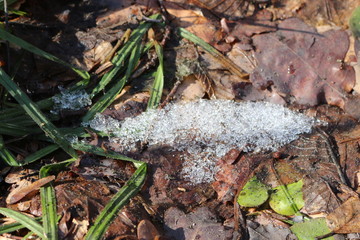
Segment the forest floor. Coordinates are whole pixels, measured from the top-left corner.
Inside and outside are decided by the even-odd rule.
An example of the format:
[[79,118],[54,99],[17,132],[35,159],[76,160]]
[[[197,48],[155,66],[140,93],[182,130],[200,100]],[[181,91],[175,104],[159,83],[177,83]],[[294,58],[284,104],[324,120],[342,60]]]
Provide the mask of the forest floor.
[[[9,18],[2,17],[6,31],[34,46],[61,59],[62,63],[0,33],[3,40],[0,53],[2,67],[0,93],[0,158],[4,160],[1,164],[0,187],[1,212],[0,239],[35,239],[45,234],[50,239],[319,239],[360,239],[360,96],[360,14],[350,19],[360,0],[299,0],[271,1],[219,0],[129,1],[102,0],[59,1],[20,0],[9,7]],[[36,122],[24,103],[20,102],[3,78],[14,79],[21,99],[26,94],[49,122]],[[35,219],[35,225],[29,226],[13,215],[9,208]],[[51,220],[51,203],[55,212]],[[103,223],[103,230],[95,229]]]

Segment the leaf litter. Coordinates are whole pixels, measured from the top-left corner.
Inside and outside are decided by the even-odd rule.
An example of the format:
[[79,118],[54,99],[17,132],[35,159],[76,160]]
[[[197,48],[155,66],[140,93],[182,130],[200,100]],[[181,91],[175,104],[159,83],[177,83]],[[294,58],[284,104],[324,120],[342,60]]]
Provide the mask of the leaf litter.
[[[123,105],[121,111],[125,113],[118,117],[117,115],[120,111],[107,108],[106,112],[110,112],[113,117],[124,121],[120,122],[103,115],[99,115],[100,123],[102,120],[111,122],[101,129],[99,125],[94,121],[92,128],[99,127],[98,131],[104,131],[108,134],[113,145],[117,146],[117,150],[125,152],[130,155],[135,154],[140,159],[147,160],[148,148],[156,147],[161,152],[170,152],[161,156],[154,154],[153,159],[149,161],[149,179],[155,180],[149,188],[145,188],[141,194],[146,194],[149,189],[150,200],[155,208],[161,209],[166,213],[171,212],[169,206],[183,207],[187,210],[182,214],[183,208],[179,213],[174,215],[181,217],[181,215],[187,216],[185,221],[172,229],[173,232],[179,232],[182,228],[186,236],[193,235],[194,237],[205,236],[209,239],[216,237],[216,233],[222,232],[225,225],[225,229],[233,229],[237,220],[245,220],[235,214],[231,202],[238,191],[254,173],[265,183],[269,185],[276,183],[289,184],[304,178],[303,194],[306,205],[301,211],[316,217],[319,212],[323,216],[331,212],[343,202],[345,203],[333,214],[334,218],[338,218],[338,214],[346,211],[344,220],[334,228],[338,232],[352,232],[357,230],[358,216],[357,209],[348,211],[353,204],[358,204],[358,199],[355,201],[346,201],[350,197],[337,184],[339,181],[335,167],[329,160],[328,150],[323,145],[309,141],[309,143],[297,145],[298,141],[305,141],[301,138],[292,142],[290,135],[286,135],[286,142],[278,142],[278,138],[271,138],[274,133],[268,134],[268,129],[264,130],[263,127],[255,128],[259,125],[249,124],[255,129],[250,137],[256,138],[250,140],[244,136],[245,132],[238,132],[237,127],[246,121],[242,119],[231,126],[237,130],[233,134],[234,138],[222,138],[215,132],[210,132],[208,135],[202,136],[203,129],[199,127],[197,129],[193,124],[185,125],[185,127],[191,126],[187,133],[190,134],[185,141],[185,131],[182,132],[178,131],[172,132],[175,138],[167,138],[166,134],[158,138],[154,137],[155,133],[163,134],[165,130],[158,127],[165,123],[160,119],[164,116],[173,124],[165,124],[164,126],[176,127],[178,121],[183,121],[184,118],[188,117],[190,110],[184,107],[182,114],[175,118],[168,117],[167,114],[173,111],[174,106],[180,103],[168,105],[165,109],[153,111],[153,113],[147,112],[142,114],[137,117],[123,120],[124,116],[135,115],[141,112],[138,107]],[[188,23],[187,29],[192,31],[221,51],[226,52],[232,47],[234,51],[235,46],[240,49],[236,54],[249,56],[255,51],[255,55],[259,53],[259,46],[255,39],[261,37],[269,37],[271,34],[278,35],[287,30],[279,28],[288,20],[275,21],[273,20],[284,19],[280,14],[283,9],[288,10],[289,5],[282,7],[277,6],[276,12],[270,7],[262,13],[263,15],[256,16],[257,10],[255,9],[253,17],[238,20],[240,18],[239,11],[235,14],[231,13],[229,14],[219,8],[232,4],[235,8],[240,1],[216,1],[215,5],[204,0],[192,1],[191,5],[186,1],[179,1],[176,3],[182,2],[182,11],[178,17],[185,19],[190,16],[201,24],[194,25],[193,21]],[[62,219],[61,229],[63,233],[69,232],[71,228],[74,234],[70,233],[67,237],[77,236],[81,238],[87,230],[87,226],[90,222],[85,219],[91,220],[92,209],[88,209],[89,205],[94,205],[96,209],[103,207],[109,198],[108,194],[117,189],[116,184],[122,184],[124,180],[122,176],[111,188],[107,190],[103,187],[97,188],[99,182],[102,183],[107,181],[100,181],[109,178],[118,177],[118,170],[113,170],[112,166],[110,172],[106,165],[98,167],[87,166],[80,166],[80,170],[72,169],[67,180],[71,184],[66,187],[62,184],[63,180],[61,174],[57,177],[57,192],[64,195],[62,200],[58,194],[59,206],[66,204],[67,208],[61,210],[66,214]],[[330,103],[343,107],[343,103],[347,101],[352,88],[351,76],[349,81],[341,82],[342,77],[338,78],[339,82],[335,82],[334,94],[327,95],[329,91],[325,86],[330,84],[326,75],[318,74],[322,77],[320,87],[316,87],[312,90],[316,93],[309,97],[309,89],[308,85],[298,85],[296,90],[289,86],[285,86],[289,89],[289,92],[279,90],[278,86],[287,85],[286,81],[281,83],[277,82],[263,82],[254,90],[253,86],[248,82],[244,88],[242,83],[239,84],[238,79],[231,79],[232,75],[217,66],[215,69],[220,72],[212,75],[208,73],[215,70],[210,69],[206,66],[207,73],[216,84],[215,93],[216,97],[231,99],[236,98],[244,100],[264,100],[282,103],[304,103],[298,100],[305,95],[310,103],[305,103],[304,108],[311,104],[315,106],[319,103]],[[267,214],[263,211],[257,213],[259,217],[246,216],[246,220],[240,224],[246,222],[248,226],[247,232],[234,232],[234,234],[249,234],[250,238],[255,237],[272,239],[289,237],[290,232],[287,225],[283,224],[281,229],[272,224],[280,217],[274,214],[270,217],[268,223],[257,220]],[[336,141],[339,146],[340,164],[344,168],[353,188],[358,188],[359,177],[358,168],[358,140],[356,132],[353,132],[350,140],[339,139],[335,134]],[[144,1],[137,1],[133,8],[128,0],[122,11],[115,11],[110,13],[110,16],[105,16],[106,23],[115,24],[119,23],[134,24],[143,17],[142,12],[146,8]],[[124,238],[126,233],[133,234],[129,238],[134,236],[133,228],[140,220],[149,218],[149,214],[144,214],[141,216],[135,216],[129,217],[134,221],[126,227],[121,225],[129,220],[121,219],[122,223],[113,229],[119,237],[119,233]],[[102,38],[91,36],[90,30],[86,32],[77,31],[76,34],[80,43],[88,47],[83,50],[93,50]],[[333,62],[329,65],[326,64],[319,66],[319,69],[330,71],[351,72],[351,68],[346,62],[341,62],[342,59],[336,57],[337,63]],[[198,177],[198,183],[203,183],[212,182],[212,184],[196,184],[192,186],[184,184],[182,179],[177,179],[177,174],[182,173],[182,178],[191,182],[183,170],[189,167],[190,175]],[[119,131],[119,128],[126,123],[128,130],[134,126],[140,127],[140,131],[136,133],[131,133],[132,138],[129,142],[124,139],[126,133]],[[296,2],[296,7],[291,10],[291,14],[300,17],[304,9],[311,6],[305,0],[300,2]],[[227,19],[221,19],[222,29],[218,28],[219,24],[214,21],[209,21],[209,15],[200,8],[206,8],[209,12],[218,14],[218,16],[225,16]],[[349,120],[339,120],[339,116],[335,117],[336,123],[332,122],[330,126],[338,129],[350,128]],[[34,206],[37,204],[40,209],[38,196],[32,199],[30,212],[35,215],[41,215],[41,209],[36,210]],[[270,174],[271,168],[264,168],[264,166],[269,165],[273,160],[277,160],[274,165],[276,170],[280,175],[279,179],[274,180],[274,176]],[[280,69],[285,74],[280,77],[298,74],[298,73],[290,74],[298,69],[294,67]],[[206,115],[201,114],[195,111],[195,116],[199,115],[205,119],[215,120],[219,116],[214,113]],[[207,190],[196,185],[206,185],[215,190],[217,194],[202,194]],[[216,128],[226,134],[232,131],[223,126],[221,122],[217,122],[214,126],[221,126]],[[305,133],[310,132],[312,127],[319,123],[317,120],[306,117],[311,122]],[[102,30],[98,36],[107,36],[110,29],[99,29],[100,24],[92,30]],[[326,48],[322,47],[327,51],[320,51],[319,55],[324,54],[325,60],[328,53],[335,51],[333,47]],[[168,213],[164,223],[165,229],[171,228],[171,220]],[[328,12],[337,18],[334,14],[333,9],[335,5],[340,4],[336,2],[330,2]],[[207,206],[212,213],[206,214],[207,211],[197,210],[193,206]],[[271,59],[276,61],[284,55],[270,53]],[[318,116],[320,107],[308,111],[313,116]],[[321,22],[324,17],[329,17],[321,10],[320,19],[316,17],[317,24]],[[111,43],[121,35],[123,30],[117,29],[117,36],[111,40],[104,40]],[[297,26],[293,26],[295,39],[304,33],[296,32]],[[226,119],[229,113],[224,111],[216,112],[221,116]],[[81,191],[74,194],[77,190],[73,188],[75,186],[89,191],[85,193]],[[76,174],[86,178],[86,181],[74,178],[74,170]],[[178,153],[182,156],[176,163],[172,157]],[[247,71],[251,76],[255,75],[251,71],[255,64],[251,64]],[[279,39],[287,44],[293,40],[285,36],[285,39]],[[258,59],[260,66],[255,70],[255,74],[260,71],[263,61]],[[204,52],[199,51],[199,60],[204,61]],[[314,14],[309,14],[306,18],[307,23],[312,20]],[[330,111],[325,111],[326,118],[333,118]],[[75,11],[74,7],[71,7],[70,16],[74,16]],[[297,139],[300,133],[296,133],[291,135],[293,139]],[[209,236],[213,231],[208,231],[207,225],[217,232]],[[321,42],[325,39],[315,37],[316,42]],[[89,181],[95,176],[96,178],[90,187]],[[201,169],[201,174],[198,172],[190,172],[194,169]],[[353,214],[357,216],[352,219],[345,218]],[[241,65],[244,61],[239,61],[234,59],[233,61]],[[267,141],[274,143],[274,146],[263,143]],[[312,51],[312,47],[304,50],[306,53]],[[263,142],[258,140],[263,136],[267,136]],[[105,149],[107,141],[102,139],[98,141],[106,141],[102,146]],[[292,111],[290,115],[303,115]],[[25,211],[18,206],[26,202],[22,202],[17,205],[20,211]],[[252,24],[253,23],[260,23],[256,29]],[[250,103],[255,106],[260,105],[265,103]],[[79,213],[83,217],[79,219],[75,218]],[[279,119],[283,120],[283,116],[274,115]],[[84,228],[82,232],[77,230],[73,227],[78,228]],[[32,0],[28,0],[29,4],[35,6]],[[248,4],[247,1],[241,1],[241,5]],[[219,89],[220,89],[227,94],[219,94]],[[252,212],[242,209],[240,215],[245,212]],[[196,234],[197,230],[202,228],[206,231],[199,230],[200,234]],[[319,1],[313,1],[313,6],[317,5]],[[335,99],[333,102],[329,101],[329,96]],[[154,114],[153,118],[149,118],[147,114]],[[173,11],[173,15],[178,15],[174,13],[174,9],[170,8],[169,12]],[[301,45],[296,39],[294,45]],[[285,235],[280,234],[282,230],[286,230]],[[271,11],[274,15],[270,16],[267,10]],[[173,144],[177,147],[169,148],[168,146]],[[265,119],[272,115],[265,116],[259,113]],[[322,5],[330,1],[321,1]],[[131,13],[131,16],[125,15],[122,13]],[[62,42],[61,48],[68,42]],[[208,62],[216,62],[216,59],[212,59]],[[268,173],[271,179],[265,179]],[[291,144],[286,146],[283,145],[291,141]],[[261,23],[268,25],[262,28]],[[272,49],[261,49],[265,52]],[[173,185],[180,187],[174,190]],[[196,147],[188,147],[191,145],[199,145]],[[230,153],[236,149],[232,157]],[[345,136],[340,132],[340,138]],[[296,145],[292,150],[290,145]],[[339,42],[340,38],[332,41]],[[268,153],[275,150],[280,152]],[[100,205],[97,201],[102,198]],[[325,22],[332,22],[330,18]],[[135,120],[142,120],[136,124]],[[84,209],[83,213],[77,209]],[[146,229],[153,229],[149,225]],[[184,235],[180,235],[180,239],[183,239]],[[99,18],[96,20],[104,20],[104,18]],[[124,211],[119,215],[124,216]],[[125,9],[130,6],[133,9]],[[91,37],[90,42],[86,39]],[[312,81],[306,82],[311,85]],[[275,67],[282,67],[280,64]],[[123,134],[120,137],[116,134]],[[138,8],[136,4],[142,6]],[[120,20],[115,18],[120,16]],[[340,31],[336,29],[332,32]],[[263,33],[271,31],[273,33]],[[88,65],[88,69],[93,68]],[[125,144],[123,147],[119,143]],[[245,152],[255,152],[253,153],[243,153]],[[63,186],[63,190],[58,188]],[[105,196],[96,197],[103,194]],[[90,200],[95,197],[95,201]],[[333,20],[337,22],[338,18]],[[87,29],[87,27],[78,29]],[[244,103],[235,103],[240,105]],[[206,165],[208,167],[200,168]],[[262,150],[261,154],[257,153]],[[306,62],[306,58],[302,59]],[[309,76],[313,76],[310,72]],[[87,107],[85,105],[80,108]],[[288,130],[292,130],[291,126]],[[241,140],[233,140],[238,138]],[[257,235],[253,235],[255,231]],[[225,28],[230,28],[225,31]],[[68,199],[73,194],[74,196]],[[169,235],[173,234],[168,232]]]

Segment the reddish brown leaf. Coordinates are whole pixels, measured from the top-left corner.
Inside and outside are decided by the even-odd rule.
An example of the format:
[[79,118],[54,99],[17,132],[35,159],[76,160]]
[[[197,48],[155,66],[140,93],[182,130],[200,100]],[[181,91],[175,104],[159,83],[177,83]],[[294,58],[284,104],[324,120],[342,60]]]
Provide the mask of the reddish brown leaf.
[[259,89],[269,89],[269,88],[285,98],[289,102],[295,102],[299,104],[312,106],[321,103],[327,103],[343,107],[347,92],[351,91],[355,82],[355,74],[353,68],[342,63],[341,62],[344,58],[349,47],[349,41],[347,33],[341,30],[333,30],[320,34],[314,29],[298,19],[294,18],[286,20],[279,24],[279,29],[277,32],[259,35],[253,37],[253,41],[256,49],[255,55],[259,66],[251,76],[251,80],[254,86]]
[[137,236],[139,240],[154,240],[158,235],[159,237],[159,233],[153,224],[148,220],[141,220],[137,228]]

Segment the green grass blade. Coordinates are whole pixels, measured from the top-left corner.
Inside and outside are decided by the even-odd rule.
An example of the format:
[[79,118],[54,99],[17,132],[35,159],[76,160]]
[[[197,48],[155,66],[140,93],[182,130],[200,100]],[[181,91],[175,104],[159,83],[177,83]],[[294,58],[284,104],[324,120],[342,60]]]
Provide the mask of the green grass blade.
[[130,76],[132,72],[136,66],[141,56],[142,44],[139,42],[132,50],[131,55],[129,59],[128,67],[126,71],[125,76],[120,79],[113,87],[94,104],[85,115],[81,121],[86,122],[92,119],[95,115],[97,113],[103,112],[114,100],[119,93],[120,93]]
[[144,163],[141,161],[135,160],[131,158],[118,153],[114,151],[108,150],[106,151],[100,147],[95,146],[87,144],[79,143],[74,143],[76,144],[72,144],[73,148],[77,150],[85,152],[90,153],[97,155],[115,159],[127,161],[134,163],[137,168],[139,166]]
[[27,233],[22,239],[23,240],[29,240],[30,238],[34,233],[31,231]]
[[[42,209],[43,226],[45,233],[48,237],[48,239],[57,240],[58,238],[58,221],[56,203],[56,197],[54,188],[50,183],[45,186],[40,188],[40,193]],[[52,164],[45,166],[40,169],[40,178],[46,177],[50,175],[50,172],[55,172],[59,171],[70,164],[76,160],[76,158],[74,158],[58,163]]]
[[164,82],[164,77],[163,58],[163,51],[162,47],[159,43],[155,42],[155,48],[159,61],[159,65],[155,74],[155,77],[153,85],[150,94],[150,100],[149,98],[147,109],[151,109],[156,108],[159,104],[161,100],[163,90]]
[[183,28],[178,28],[178,32],[180,36],[189,40],[203,48],[206,51],[217,59],[218,59],[220,63],[232,73],[240,77],[245,82],[249,82],[249,80],[245,79],[248,75],[241,69],[232,61],[220,53],[220,52],[200,38],[193,34]]
[[[139,45],[141,41],[143,36],[148,30],[151,27],[152,23],[151,23],[144,22],[140,24],[138,28],[133,31],[130,37],[128,42],[119,50],[112,60],[113,66],[112,70],[105,74],[102,78],[98,85],[94,88],[91,94],[90,93],[91,98],[93,97],[105,88],[110,81],[120,72],[120,70],[124,68],[125,62],[130,55],[134,48],[138,46]],[[154,15],[149,17],[152,19],[160,19],[161,15],[157,14]]]
[[3,139],[1,135],[0,136],[0,158],[4,161],[10,166],[20,166],[20,165],[17,161],[14,155],[5,147]]
[[[18,222],[14,222],[16,223],[6,224],[0,225],[0,234],[8,233],[21,229],[25,228],[25,226]],[[34,219],[38,222],[40,222],[42,218],[40,217],[38,217]]]
[[0,122],[0,134],[12,136],[24,136],[24,135],[40,133],[42,132],[41,129],[40,129],[36,127],[28,127],[20,126],[15,124],[9,123]]
[[58,149],[59,149],[59,146],[56,144],[52,144],[50,145],[45,147],[28,156],[22,161],[22,165],[28,164],[30,163],[38,160],[53,152]]
[[93,225],[89,230],[85,237],[86,240],[102,239],[102,237],[113,220],[114,220],[121,208],[125,206],[133,196],[135,196],[142,186],[145,180],[146,176],[147,165],[144,162],[135,172],[131,178],[128,181],[110,201],[105,207],[95,221]]
[[27,228],[32,231],[36,234],[41,238],[43,239],[47,239],[46,235],[44,233],[42,226],[34,219],[25,215],[10,209],[4,208],[0,208],[0,213],[17,221]]
[[3,70],[4,69],[0,68],[0,84],[2,84],[10,94],[11,94],[27,113],[39,126],[47,135],[49,137],[56,143],[66,152],[73,157],[77,157],[76,153],[69,143],[58,130],[45,116],[40,110],[36,104],[15,84]]
[[23,40],[11,34],[4,30],[4,29],[0,28],[0,38],[1,38],[21,47],[27,50],[28,51],[38,55],[51,61],[53,61],[63,65],[70,68],[79,75],[79,76],[88,81],[90,78],[90,76],[88,72],[74,67],[68,63],[58,58],[53,55],[46,52]]

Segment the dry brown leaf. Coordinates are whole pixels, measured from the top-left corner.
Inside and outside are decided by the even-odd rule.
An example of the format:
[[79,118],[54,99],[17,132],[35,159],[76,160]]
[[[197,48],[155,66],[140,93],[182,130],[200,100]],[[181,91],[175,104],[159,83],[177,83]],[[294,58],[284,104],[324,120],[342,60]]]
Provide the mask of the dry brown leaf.
[[206,207],[199,207],[196,211],[186,214],[177,208],[171,206],[165,213],[164,219],[165,225],[166,236],[170,238],[175,240],[192,239],[211,239],[224,240],[231,236],[232,229],[226,229],[221,223],[217,221],[215,215]]
[[67,239],[81,240],[84,239],[85,234],[88,232],[89,221],[87,220],[82,220],[80,221],[74,218],[73,220],[72,218],[72,227],[71,232],[67,237]]
[[206,42],[212,45],[220,51],[223,52],[230,50],[230,45],[222,41],[225,35],[221,32],[220,23],[215,22],[205,17],[201,10],[198,8],[192,8],[187,5],[183,5],[172,2],[165,1],[164,5],[169,13],[176,18],[172,21],[176,26],[185,28]]
[[183,101],[191,101],[195,100],[200,99],[205,96],[205,90],[202,83],[194,76],[196,75],[189,75],[191,76],[184,77],[183,80],[177,89],[176,93],[174,94],[174,98]]
[[308,105],[312,106],[323,103],[344,107],[347,96],[347,92],[351,91],[355,82],[355,74],[353,68],[341,62],[344,58],[347,52],[349,45],[348,35],[345,31],[339,30],[328,31],[321,34],[317,33],[315,29],[307,25],[299,19],[292,18],[284,21],[279,24],[279,29],[277,32],[259,35],[253,37],[253,42],[256,49],[255,55],[258,63],[258,67],[251,76],[251,80],[254,86],[259,89],[270,89],[283,97],[289,102],[295,102],[302,105]]
[[121,1],[115,0],[107,0],[106,3],[110,10],[105,13],[97,18],[96,21],[97,26],[102,27],[111,27],[115,25],[120,26],[126,23],[134,23],[139,20],[141,20],[143,16],[142,12],[150,9],[155,11],[160,10],[157,1],[153,0],[137,0],[134,5],[134,1],[128,0]]
[[9,204],[13,204],[19,201],[29,194],[35,191],[37,191],[43,186],[55,179],[55,176],[52,176],[54,175],[43,178],[42,178],[34,182],[29,185],[25,186],[21,186],[10,192],[10,193],[6,199],[6,203]]
[[95,65],[107,59],[108,55],[112,52],[113,48],[113,47],[110,42],[104,41],[103,41],[94,48],[85,52],[84,55],[84,61],[86,65],[87,69],[92,69],[94,66]]
[[159,237],[159,233],[155,227],[150,221],[145,219],[146,220],[141,220],[137,227],[137,234],[138,240],[154,240],[158,235]]
[[356,233],[360,232],[360,199],[357,197],[351,197],[346,201],[338,208],[333,212],[326,217],[327,223],[330,229],[336,233]]

